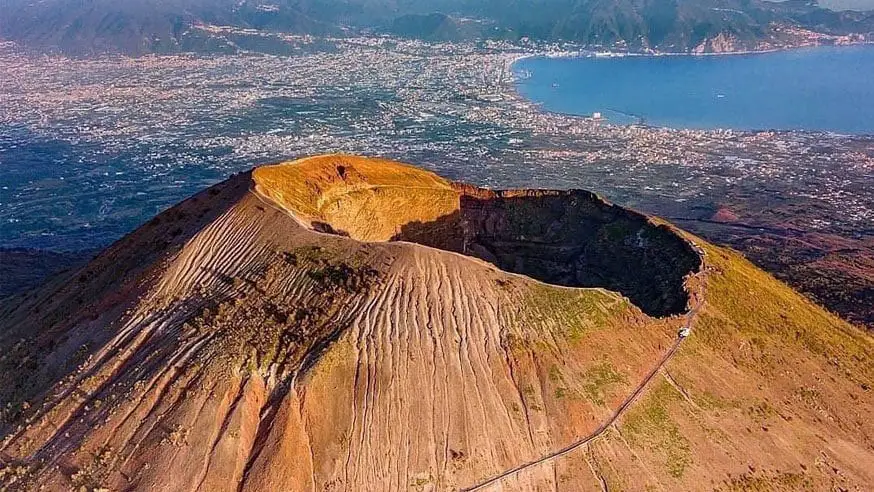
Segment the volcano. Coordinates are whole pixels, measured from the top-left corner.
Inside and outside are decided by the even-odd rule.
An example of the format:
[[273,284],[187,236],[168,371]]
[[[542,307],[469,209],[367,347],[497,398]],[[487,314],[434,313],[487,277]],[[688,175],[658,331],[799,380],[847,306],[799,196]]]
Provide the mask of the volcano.
[[0,304],[0,464],[0,481],[7,490],[325,491],[358,490],[864,490],[874,488],[874,397],[874,344],[869,336],[821,309],[730,250],[713,246],[663,221],[617,206],[587,191],[489,190],[451,181],[410,165],[379,159],[330,154],[260,168],[234,176],[172,207],[105,250],[86,266]]

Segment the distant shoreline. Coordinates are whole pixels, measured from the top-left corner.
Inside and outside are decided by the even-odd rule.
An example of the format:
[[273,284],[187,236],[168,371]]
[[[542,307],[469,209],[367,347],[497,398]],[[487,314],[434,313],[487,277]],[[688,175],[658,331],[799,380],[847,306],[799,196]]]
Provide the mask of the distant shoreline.
[[525,59],[543,57],[543,58],[560,59],[565,58],[569,59],[590,58],[600,59],[642,57],[708,57],[752,55],[776,53],[797,50],[827,48],[846,48],[864,46],[874,46],[874,40],[841,44],[827,44],[791,46],[759,50],[745,50],[718,52],[697,53],[687,52],[658,52],[648,53],[604,51],[590,51],[586,50],[553,52],[547,51],[543,52],[520,54],[513,58],[511,66]]
[[814,51],[823,48],[832,48],[836,49],[874,46],[874,40],[845,44],[826,44],[785,47],[766,50],[750,50],[715,53],[639,53],[578,51],[523,53],[512,54],[506,67],[512,82],[512,93],[514,97],[536,106],[541,112],[577,118],[588,121],[598,121],[600,125],[620,127],[636,127],[673,130],[718,131],[730,131],[746,133],[756,133],[768,131],[792,133],[797,132],[811,134],[825,134],[837,136],[870,136],[872,132],[845,131],[811,128],[785,128],[781,127],[771,128],[764,127],[758,128],[753,127],[745,128],[728,126],[712,127],[697,127],[675,126],[648,122],[648,117],[610,108],[603,108],[602,112],[617,113],[636,121],[618,121],[610,118],[594,119],[592,114],[584,114],[566,111],[547,109],[542,102],[529,98],[520,91],[520,85],[524,80],[517,69],[519,62],[529,59],[539,58],[546,59],[576,59],[621,58],[631,57],[638,58],[677,57],[688,56],[694,57],[717,56],[773,54],[802,50]]

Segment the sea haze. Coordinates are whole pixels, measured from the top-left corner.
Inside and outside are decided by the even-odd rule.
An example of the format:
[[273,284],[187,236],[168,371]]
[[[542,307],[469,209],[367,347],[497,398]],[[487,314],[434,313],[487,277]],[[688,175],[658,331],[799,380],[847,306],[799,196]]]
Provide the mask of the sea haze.
[[622,57],[610,58],[527,58],[515,63],[514,70],[519,79],[518,88],[522,95],[551,111],[585,116],[599,111],[613,123],[630,123],[643,119],[647,124],[680,128],[793,129],[828,131],[851,134],[874,134],[874,45],[860,45],[848,47],[820,47],[750,55]]

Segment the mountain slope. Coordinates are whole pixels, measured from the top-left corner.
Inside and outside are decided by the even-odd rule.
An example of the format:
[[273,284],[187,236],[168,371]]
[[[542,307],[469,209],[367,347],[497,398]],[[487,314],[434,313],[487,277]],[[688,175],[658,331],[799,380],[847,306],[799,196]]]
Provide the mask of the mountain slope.
[[13,0],[5,6],[3,15],[0,19],[0,37],[18,42],[27,47],[40,50],[56,50],[67,54],[84,55],[107,53],[141,54],[191,52],[224,53],[237,51],[242,47],[254,43],[256,47],[266,45],[260,36],[247,36],[241,32],[230,40],[197,27],[204,25],[231,26],[241,31],[247,29],[265,32],[273,31],[320,35],[335,35],[341,32],[338,26],[313,19],[293,5],[276,5],[245,2],[188,0],[143,0],[131,2],[104,0],[85,0],[78,2],[59,0],[28,2]]
[[517,40],[523,38],[551,41],[571,41],[590,47],[669,52],[749,50],[800,45],[815,38],[822,42],[835,42],[828,36],[854,34],[870,37],[874,31],[874,15],[870,12],[834,12],[803,0],[772,2],[757,0],[512,0],[439,0],[434,2],[382,0],[336,0],[324,1],[282,0],[277,2],[180,0],[143,0],[135,2],[46,0],[39,2],[9,0],[0,19],[0,37],[37,50],[58,50],[75,56],[110,52],[138,55],[146,53],[206,52],[225,53],[244,50],[277,53],[294,52],[294,45],[273,34],[284,33],[337,36],[374,31],[434,41],[457,41],[490,38]]
[[[8,488],[176,490],[452,490],[472,486],[522,463],[534,461],[597,430],[637,388],[644,393],[606,432],[587,446],[506,477],[499,484],[511,489],[599,490],[599,481],[632,489],[737,488],[737,484],[869,487],[874,479],[862,465],[872,457],[872,341],[731,253],[582,192],[492,192],[458,184],[403,164],[344,156],[328,156],[263,168],[234,177],[174,207],[112,246],[80,271],[0,307],[1,395],[4,402],[1,481]],[[677,342],[676,331],[689,322],[694,329],[649,385],[640,385]],[[616,260],[635,265],[632,279],[613,267]],[[608,284],[628,293],[644,310],[624,296],[596,287]],[[705,251],[703,268],[695,251]]]
[[548,9],[534,0],[517,0],[513,8],[507,8],[504,2],[487,3],[482,8],[483,15],[497,20],[500,25],[507,26],[520,35],[538,39],[562,39],[576,41],[588,46],[625,47],[634,50],[652,49],[664,52],[686,52],[698,49],[707,51],[760,49],[765,46],[791,46],[798,42],[789,31],[797,29],[829,34],[870,33],[874,30],[874,17],[869,13],[828,11],[808,2],[772,2],[752,0],[559,0],[547,2]]

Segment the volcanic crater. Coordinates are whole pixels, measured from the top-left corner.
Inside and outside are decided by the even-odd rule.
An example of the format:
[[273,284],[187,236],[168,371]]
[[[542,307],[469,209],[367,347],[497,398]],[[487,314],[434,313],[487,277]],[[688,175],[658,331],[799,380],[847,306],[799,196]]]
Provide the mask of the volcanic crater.
[[378,159],[333,155],[262,167],[232,177],[170,208],[110,247],[81,269],[60,275],[38,289],[0,303],[0,490],[330,491],[589,490],[871,489],[872,396],[874,348],[870,336],[832,316],[734,253],[583,191],[492,191],[452,182],[416,167]]
[[699,270],[702,261],[692,246],[667,225],[654,222],[644,215],[610,203],[593,193],[581,190],[492,190],[449,181],[434,174],[393,161],[335,156],[324,156],[255,169],[253,177],[257,190],[294,216],[306,228],[369,242],[406,241],[482,259],[505,271],[524,275],[546,283],[570,287],[600,287],[623,294],[648,315],[660,317],[684,313],[689,302],[683,279]]

